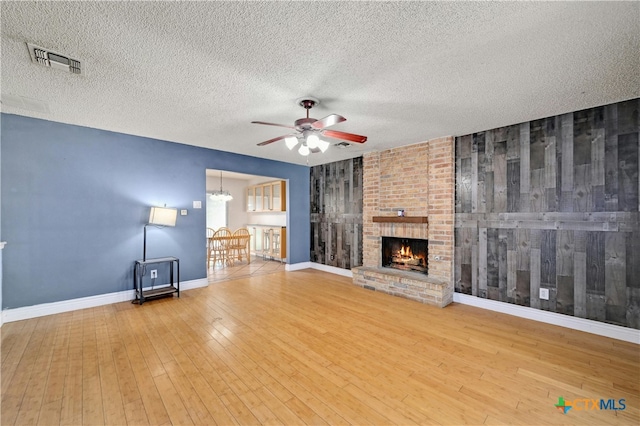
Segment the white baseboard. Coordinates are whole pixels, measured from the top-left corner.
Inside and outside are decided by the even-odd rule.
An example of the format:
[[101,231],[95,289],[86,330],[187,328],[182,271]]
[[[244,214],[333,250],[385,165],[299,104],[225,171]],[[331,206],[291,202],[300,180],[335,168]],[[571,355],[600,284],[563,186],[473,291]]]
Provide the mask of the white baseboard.
[[313,262],[302,262],[294,264],[289,264],[285,265],[285,271],[295,271],[305,269],[315,269],[330,273],[347,277],[352,278],[353,274],[350,270],[317,263]]
[[290,264],[286,264],[285,267],[285,271],[294,271],[311,268],[311,262],[299,262],[301,263]]
[[351,270],[349,270],[332,266],[317,263],[313,262],[309,262],[311,263],[311,268],[339,275],[350,278],[352,278],[353,274]]
[[[60,313],[100,306],[115,303],[130,301],[136,297],[133,289],[123,291],[99,295],[42,304],[11,309],[6,309],[2,311],[2,323],[17,321]],[[208,285],[207,278],[185,281],[180,283],[180,292],[200,287],[204,287]]]
[[206,278],[200,278],[202,279],[191,280],[183,282],[181,282],[180,286],[180,290],[182,291],[189,290],[197,288],[204,287],[208,286],[208,279]]
[[459,303],[537,321],[586,332],[602,336],[637,344],[640,344],[640,330],[595,321],[541,310],[477,297],[465,294],[458,293],[454,293],[453,301]]

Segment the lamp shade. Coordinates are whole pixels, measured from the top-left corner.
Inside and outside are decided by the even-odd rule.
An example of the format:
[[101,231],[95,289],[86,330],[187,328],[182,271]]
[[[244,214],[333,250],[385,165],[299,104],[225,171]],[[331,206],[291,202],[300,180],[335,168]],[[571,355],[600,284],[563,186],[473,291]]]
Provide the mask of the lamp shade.
[[177,209],[173,208],[159,207],[151,207],[150,215],[149,220],[149,224],[155,225],[170,226],[176,226]]

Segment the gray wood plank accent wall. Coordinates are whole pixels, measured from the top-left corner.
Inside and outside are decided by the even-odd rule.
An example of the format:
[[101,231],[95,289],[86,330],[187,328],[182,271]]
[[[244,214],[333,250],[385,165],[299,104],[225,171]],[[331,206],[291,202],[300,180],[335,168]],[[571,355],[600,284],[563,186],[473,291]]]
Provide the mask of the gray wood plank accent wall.
[[362,265],[362,257],[363,171],[363,161],[362,157],[311,167],[310,171],[311,217],[311,261],[318,263],[346,269]]
[[[472,134],[456,138],[455,283],[455,291],[480,297],[640,329],[640,292],[639,169],[640,157],[639,98],[627,101]],[[540,288],[549,289],[549,300],[540,300]]]

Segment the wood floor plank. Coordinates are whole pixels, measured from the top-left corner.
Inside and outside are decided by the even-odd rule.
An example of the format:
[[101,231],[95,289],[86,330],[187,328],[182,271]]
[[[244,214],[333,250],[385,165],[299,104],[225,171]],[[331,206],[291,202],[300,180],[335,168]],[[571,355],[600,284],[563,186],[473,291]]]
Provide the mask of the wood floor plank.
[[347,378],[350,384],[354,385],[366,392],[370,395],[378,399],[388,406],[392,408],[400,415],[408,420],[402,423],[413,424],[422,424],[427,422],[427,417],[415,410],[402,403],[402,401],[407,395],[407,390],[401,387],[382,383],[378,381],[371,380],[370,377],[361,378],[337,365],[332,365],[329,368]]
[[[315,425],[382,424],[565,424],[607,425],[640,423],[640,345],[633,344],[457,304],[441,309],[351,285],[351,279],[313,270],[302,270],[213,282],[208,287],[181,292],[182,296],[150,301],[141,306],[126,302],[7,324],[2,327],[2,424],[220,424],[311,424]],[[565,400],[624,398],[628,406],[624,411],[600,410],[574,411],[565,415],[554,407],[561,395]]]
[[132,400],[126,403],[124,407],[125,410],[126,424],[135,425],[148,425],[150,424],[148,420],[142,399]]
[[[125,330],[123,335],[127,355],[143,404],[148,419],[150,424],[164,424],[170,422],[170,418],[157,387],[153,377],[147,367],[135,338],[140,332],[143,324],[135,322],[134,318],[126,318],[121,327]],[[124,314],[127,317],[135,316],[135,312],[128,311]]]
[[257,418],[249,407],[243,403],[243,402],[231,389],[227,389],[221,394],[219,396],[225,407],[233,416],[239,424],[258,424],[259,422]]
[[325,422],[336,425],[346,425],[350,423],[345,420],[344,416],[340,414],[318,398],[313,392],[309,390],[299,383],[298,378],[302,376],[297,372],[293,375],[289,375],[280,369],[280,365],[272,364],[266,360],[266,368],[269,373],[292,393],[304,404]]
[[272,393],[266,387],[262,387],[256,391],[257,396],[262,400],[264,405],[271,410],[282,424],[301,424],[305,422],[299,417],[284,404]]
[[96,316],[98,309],[94,310],[84,310],[83,327],[82,368],[82,394],[83,424],[91,424],[99,425],[105,422],[104,416],[102,392],[100,381],[100,367],[98,357],[96,327]]
[[[183,336],[185,331],[176,327],[164,327],[162,321],[158,321],[159,325],[158,332],[147,335],[155,348],[160,347],[167,357],[174,360],[163,364],[171,379],[179,387],[181,397],[185,394],[188,398],[191,416],[196,423],[207,424],[237,424],[237,422],[229,412],[208,383],[203,377],[199,369],[208,364],[207,357],[202,355],[202,351],[197,347],[196,343],[189,340],[183,340],[183,346],[174,337]],[[161,328],[169,331],[169,333],[161,333]]]
[[68,350],[70,334],[70,322],[65,320],[61,317],[62,322],[56,331],[56,335],[54,343],[52,358],[46,382],[42,404],[38,419],[38,424],[59,424],[61,419],[62,404],[64,392],[65,377],[67,372],[66,367],[69,352]]
[[[15,421],[18,424],[37,424],[39,414],[34,411],[39,411],[44,399],[44,392],[53,354],[55,336],[55,332],[52,332],[52,325],[56,320],[52,317],[44,317],[39,321],[32,337],[38,340],[37,348],[37,352],[26,352],[24,356],[27,356],[25,366],[32,370],[22,398],[19,411]],[[38,410],[34,410],[33,407],[38,407]]]
[[[34,351],[36,347],[29,347],[29,343],[39,319],[33,319],[25,321],[29,325],[24,327],[25,333],[24,337],[18,338],[21,342],[19,345],[18,352],[13,352],[13,360],[9,362],[2,361],[2,401],[1,406],[3,421],[13,425],[17,416],[22,402],[23,396],[32,372],[28,359],[23,360],[25,351]],[[12,333],[3,333],[2,338],[10,337]],[[16,327],[14,332],[19,332],[18,327]],[[17,347],[17,342],[12,347]]]
[[311,408],[298,398],[295,396],[285,402],[285,405],[302,420],[304,424],[311,425],[329,425],[324,419],[311,409]]
[[194,424],[194,422],[183,402],[176,388],[167,374],[164,374],[153,378],[160,396],[170,418],[172,424],[183,425],[189,425]]
[[84,343],[83,338],[82,319],[83,311],[74,311],[72,316],[73,321],[71,325],[68,350],[68,355],[61,413],[60,424],[78,425],[82,423],[83,409],[83,401],[82,352]]
[[189,415],[195,424],[215,424],[215,421],[186,376],[176,362],[165,364],[168,376],[174,387],[178,397],[182,400]]
[[99,377],[101,393],[105,395],[110,395],[110,398],[103,398],[103,412],[105,424],[109,425],[118,424],[126,424],[126,412],[124,406],[125,402],[119,392],[120,388],[116,365],[111,347],[111,342],[109,336],[108,324],[114,322],[115,316],[112,310],[108,305],[98,311],[101,315],[97,316],[96,331]]
[[[3,395],[7,392],[8,387],[18,366],[37,323],[38,319],[34,319],[5,324],[2,326],[0,335],[2,339],[0,356],[2,357],[1,361],[2,369],[1,386],[1,391]],[[8,345],[4,344],[5,339],[8,340]]]

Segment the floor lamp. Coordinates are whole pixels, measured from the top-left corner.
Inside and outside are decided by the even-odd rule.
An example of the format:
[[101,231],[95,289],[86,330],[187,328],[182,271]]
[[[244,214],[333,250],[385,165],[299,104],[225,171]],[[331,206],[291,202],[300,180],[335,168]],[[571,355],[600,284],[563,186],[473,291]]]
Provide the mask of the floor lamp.
[[162,226],[169,226],[174,227],[176,223],[177,213],[177,209],[173,208],[159,207],[151,207],[149,221],[144,227],[143,261],[146,261],[146,250],[147,230],[147,226],[151,225]]

